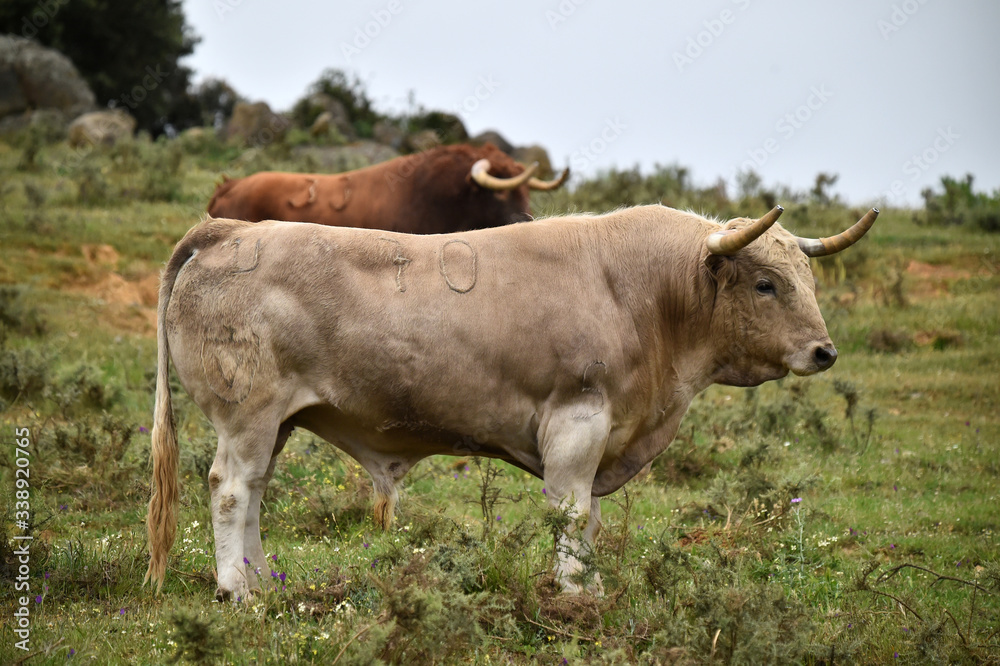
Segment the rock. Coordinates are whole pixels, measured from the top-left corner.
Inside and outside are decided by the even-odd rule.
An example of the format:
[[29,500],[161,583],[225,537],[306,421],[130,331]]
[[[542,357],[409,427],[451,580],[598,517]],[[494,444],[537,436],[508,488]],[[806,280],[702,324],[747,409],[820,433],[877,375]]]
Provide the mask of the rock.
[[554,175],[551,162],[547,152],[544,148],[538,145],[530,145],[532,146],[516,147],[511,155],[515,160],[527,166],[534,162],[539,162],[539,168],[535,175],[539,178],[544,179],[551,179]]
[[43,46],[32,40],[12,35],[1,35],[0,40],[0,116],[23,112],[27,110],[54,109],[62,113],[67,120],[95,108],[95,96],[72,62],[60,52]]
[[333,117],[331,113],[327,111],[323,111],[312,124],[309,130],[310,134],[314,137],[326,136],[331,131]]
[[388,147],[373,141],[363,141],[350,145],[333,147],[305,145],[294,148],[293,153],[297,158],[312,159],[315,163],[317,169],[325,172],[336,173],[357,169],[398,157],[400,153]]
[[183,141],[195,143],[206,140],[210,136],[210,131],[203,127],[199,127],[191,127],[184,130],[180,133],[179,138]]
[[408,149],[413,152],[421,152],[442,145],[442,142],[436,131],[428,129],[419,131],[407,137],[405,142]]
[[248,103],[244,102],[237,102],[234,106],[232,115],[224,131],[225,140],[235,143],[245,143],[252,146],[263,146],[282,139],[292,123],[285,116],[274,113],[265,102]]
[[514,151],[514,146],[508,141],[498,132],[494,130],[487,130],[470,139],[471,143],[481,145],[488,142],[494,144],[503,152],[511,156]]
[[22,112],[28,108],[28,101],[20,85],[17,74],[13,68],[0,69],[0,117]]
[[395,124],[389,121],[380,120],[376,122],[373,128],[373,135],[375,140],[379,143],[390,147],[397,151],[401,149],[406,135],[402,128]]
[[0,136],[21,132],[27,129],[37,132],[46,141],[57,141],[65,138],[67,120],[62,112],[55,109],[40,109],[0,118]]
[[68,141],[71,147],[79,147],[89,145],[113,145],[119,140],[132,138],[136,125],[136,120],[125,112],[119,109],[104,111],[97,111],[84,114],[78,117],[68,126]]
[[345,106],[338,100],[324,93],[315,93],[306,100],[309,117],[318,112],[318,116],[311,127],[315,127],[320,118],[325,115],[324,123],[328,127],[327,132],[331,128],[340,133],[344,138],[349,140],[355,138],[355,132]]
[[463,123],[459,117],[450,113],[438,111],[431,111],[414,117],[411,121],[411,127],[424,129],[434,130],[442,144],[451,144],[469,141],[469,135]]

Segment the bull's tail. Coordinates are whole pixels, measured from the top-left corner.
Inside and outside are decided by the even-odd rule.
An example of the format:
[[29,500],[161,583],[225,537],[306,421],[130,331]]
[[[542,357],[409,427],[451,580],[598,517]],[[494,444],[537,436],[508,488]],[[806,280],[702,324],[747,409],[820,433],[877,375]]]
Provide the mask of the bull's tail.
[[235,186],[240,179],[231,179],[223,174],[222,181],[218,183],[208,204],[207,211],[210,216],[217,217],[230,217],[231,215],[224,211],[217,210],[219,203],[219,199]]
[[152,436],[153,489],[148,509],[147,526],[150,561],[143,583],[150,582],[159,593],[164,581],[168,555],[176,536],[178,498],[178,469],[179,449],[172,408],[169,380],[170,355],[166,327],[166,313],[179,270],[206,240],[203,224],[191,230],[176,247],[161,277],[157,317],[157,371]]

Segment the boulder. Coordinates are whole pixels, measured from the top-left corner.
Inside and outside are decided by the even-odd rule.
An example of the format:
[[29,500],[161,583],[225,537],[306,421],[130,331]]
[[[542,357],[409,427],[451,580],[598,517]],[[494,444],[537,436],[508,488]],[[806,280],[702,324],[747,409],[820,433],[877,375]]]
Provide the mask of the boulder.
[[316,118],[309,130],[314,129],[322,116],[327,133],[331,128],[335,129],[346,139],[351,139],[355,137],[355,132],[345,106],[338,100],[324,93],[315,93],[306,100],[307,108],[307,117],[311,117],[316,113]]
[[130,115],[119,109],[86,113],[76,118],[68,127],[68,141],[71,147],[80,147],[90,145],[113,145],[118,141],[132,138],[136,127],[136,120]]
[[329,111],[323,111],[312,124],[309,129],[310,134],[315,137],[325,136],[329,134],[332,127],[333,116]]
[[392,148],[397,151],[402,148],[406,135],[403,129],[398,125],[390,121],[381,120],[376,122],[373,128],[373,135],[376,142]]
[[265,102],[248,103],[244,102],[237,102],[234,106],[232,115],[224,131],[225,140],[235,143],[243,143],[253,146],[263,146],[282,139],[292,123],[284,116],[273,112]]
[[494,130],[487,130],[477,135],[470,140],[472,144],[481,145],[487,143],[492,143],[498,147],[501,151],[511,156],[514,151],[514,146],[508,141],[498,132]]
[[534,162],[539,162],[539,168],[535,176],[544,179],[548,179],[552,178],[554,174],[551,162],[547,152],[544,148],[538,145],[515,147],[511,155],[517,162],[528,165]]
[[55,109],[40,109],[33,111],[27,111],[18,114],[14,114],[0,118],[0,136],[17,133],[27,130],[33,131],[46,142],[62,140],[66,137],[66,131],[67,120],[62,112]]
[[365,167],[397,157],[399,153],[391,148],[373,141],[361,141],[350,145],[331,147],[306,145],[293,148],[293,154],[298,158],[314,161],[316,169],[331,173],[337,173]]
[[457,116],[448,112],[436,111],[430,111],[414,116],[409,123],[413,130],[419,128],[424,130],[428,129],[435,131],[440,141],[444,144],[451,144],[469,141],[469,135],[461,119]]
[[442,141],[435,130],[428,129],[422,130],[408,136],[405,142],[407,148],[413,152],[421,152],[442,145]]
[[95,108],[95,96],[86,82],[69,59],[58,51],[43,46],[32,40],[13,35],[0,35],[0,117],[7,115],[42,109],[53,109],[61,112],[66,120]]

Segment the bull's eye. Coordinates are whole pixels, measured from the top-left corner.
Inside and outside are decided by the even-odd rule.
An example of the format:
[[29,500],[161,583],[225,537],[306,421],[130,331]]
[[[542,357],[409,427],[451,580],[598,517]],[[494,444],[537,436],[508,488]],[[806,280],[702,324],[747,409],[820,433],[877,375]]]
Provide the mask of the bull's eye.
[[757,294],[764,295],[776,296],[776,289],[771,281],[764,279],[760,279],[756,285]]

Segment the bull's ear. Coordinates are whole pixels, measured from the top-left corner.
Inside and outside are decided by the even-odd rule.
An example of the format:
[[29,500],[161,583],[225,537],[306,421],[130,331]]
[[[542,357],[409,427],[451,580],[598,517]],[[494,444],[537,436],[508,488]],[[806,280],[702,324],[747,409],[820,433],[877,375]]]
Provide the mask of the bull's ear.
[[736,269],[736,260],[730,256],[708,253],[703,262],[711,275],[721,289],[736,281],[737,272]]

